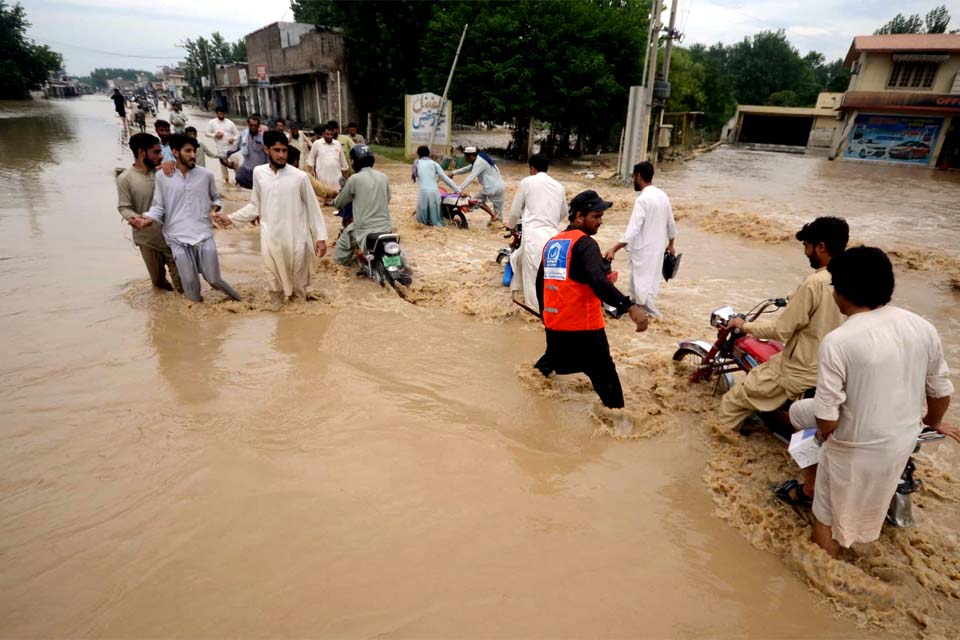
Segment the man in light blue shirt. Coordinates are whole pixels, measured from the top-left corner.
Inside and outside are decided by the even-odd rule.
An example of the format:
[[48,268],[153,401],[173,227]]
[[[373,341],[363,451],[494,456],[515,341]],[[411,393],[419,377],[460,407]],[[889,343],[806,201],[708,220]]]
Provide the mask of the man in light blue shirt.
[[462,194],[474,180],[478,180],[482,187],[482,191],[479,199],[481,208],[491,216],[490,224],[502,219],[502,213],[504,205],[505,187],[499,169],[491,157],[484,152],[478,152],[476,147],[465,147],[464,152],[465,158],[469,164],[462,168],[452,172],[451,175],[459,175],[469,171],[469,175],[459,189]]
[[196,166],[197,141],[184,135],[178,134],[170,137],[170,146],[177,163],[173,175],[157,175],[152,205],[147,213],[130,222],[137,229],[151,225],[154,221],[163,224],[163,235],[174,257],[185,295],[195,302],[203,301],[200,292],[200,274],[214,288],[221,291],[234,300],[241,300],[240,295],[221,277],[211,215],[221,210],[221,202],[213,174],[205,168]]

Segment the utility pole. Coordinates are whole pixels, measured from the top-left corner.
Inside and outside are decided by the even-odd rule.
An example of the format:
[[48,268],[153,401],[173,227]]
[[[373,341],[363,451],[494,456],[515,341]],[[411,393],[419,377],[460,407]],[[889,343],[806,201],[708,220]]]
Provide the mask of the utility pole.
[[439,112],[435,120],[433,129],[430,136],[428,146],[432,149],[437,130],[439,127],[441,119],[446,112],[447,96],[452,79],[465,38],[466,33],[469,26],[467,22],[464,27],[447,80],[441,100]]
[[649,105],[652,101],[652,86],[656,62],[661,25],[659,21],[662,10],[662,0],[655,0],[651,11],[645,53],[641,86],[631,86],[630,91],[627,115],[624,132],[619,170],[621,180],[625,183],[629,182],[634,164],[645,159],[650,118]]
[[647,55],[647,68],[645,72],[645,86],[643,98],[643,111],[641,123],[639,157],[640,161],[646,160],[649,147],[649,136],[653,102],[653,90],[655,82],[657,56],[659,47],[659,33],[662,28],[660,18],[663,8],[663,0],[655,0],[653,12],[651,16],[651,34],[650,45]]
[[[671,0],[671,9],[668,29],[667,30],[665,52],[662,69],[662,77],[664,81],[668,81],[671,60],[672,48],[674,40],[680,38],[682,34],[678,33],[675,28],[678,5],[678,0]],[[659,140],[666,104],[666,100],[665,102],[661,105],[655,127],[651,160],[655,166],[659,155]]]

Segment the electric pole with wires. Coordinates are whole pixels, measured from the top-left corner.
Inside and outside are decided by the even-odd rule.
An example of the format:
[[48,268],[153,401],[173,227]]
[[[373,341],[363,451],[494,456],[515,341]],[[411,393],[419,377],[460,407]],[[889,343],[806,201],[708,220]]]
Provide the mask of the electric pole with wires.
[[671,8],[668,28],[666,32],[666,43],[661,75],[662,82],[658,102],[659,112],[656,118],[654,132],[650,154],[650,160],[655,166],[658,161],[660,145],[660,134],[667,102],[670,95],[669,75],[673,43],[681,40],[683,35],[676,28],[676,19],[679,0],[671,0]]

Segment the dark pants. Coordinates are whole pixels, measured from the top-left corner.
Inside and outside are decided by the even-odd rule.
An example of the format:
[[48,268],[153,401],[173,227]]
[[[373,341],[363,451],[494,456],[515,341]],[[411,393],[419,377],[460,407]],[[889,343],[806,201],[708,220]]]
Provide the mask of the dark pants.
[[[181,294],[183,290],[172,254],[166,253],[159,250],[144,246],[138,246],[154,287],[165,290],[175,290]],[[166,274],[169,270],[172,285],[167,281]]]
[[545,353],[534,366],[546,376],[553,372],[562,375],[577,373],[584,373],[590,380],[596,392],[605,406],[609,408],[624,408],[624,402],[621,384],[613,361],[610,355],[608,342],[604,330],[590,331],[557,331],[546,329],[547,348]]

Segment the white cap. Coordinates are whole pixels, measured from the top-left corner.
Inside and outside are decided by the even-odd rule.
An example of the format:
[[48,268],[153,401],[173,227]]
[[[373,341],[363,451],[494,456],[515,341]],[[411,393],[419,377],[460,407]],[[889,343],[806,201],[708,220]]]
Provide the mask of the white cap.
[[466,154],[475,154],[478,152],[477,151],[476,147],[472,146],[467,146],[469,147],[465,147],[464,152]]

